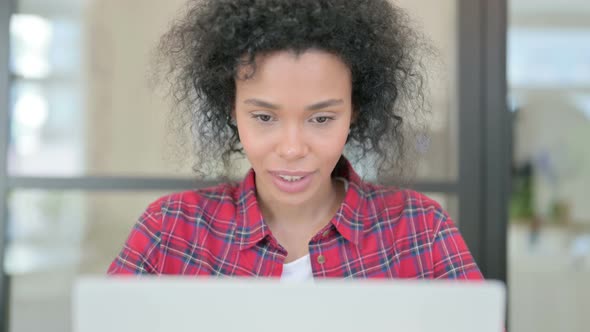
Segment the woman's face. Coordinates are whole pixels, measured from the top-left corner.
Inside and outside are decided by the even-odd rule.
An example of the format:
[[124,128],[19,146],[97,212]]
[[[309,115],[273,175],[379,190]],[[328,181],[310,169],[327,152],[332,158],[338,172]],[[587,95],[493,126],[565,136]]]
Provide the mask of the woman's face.
[[[352,87],[350,70],[339,58],[326,52],[313,50],[304,52],[298,56],[290,52],[278,52],[256,58],[256,73],[249,79],[236,79],[236,102],[234,111],[241,143],[248,158],[256,174],[256,183],[258,192],[284,204],[296,205],[322,198],[324,194],[332,192],[331,180],[330,176],[343,151],[349,131],[352,115]],[[248,72],[243,68],[242,73]]]

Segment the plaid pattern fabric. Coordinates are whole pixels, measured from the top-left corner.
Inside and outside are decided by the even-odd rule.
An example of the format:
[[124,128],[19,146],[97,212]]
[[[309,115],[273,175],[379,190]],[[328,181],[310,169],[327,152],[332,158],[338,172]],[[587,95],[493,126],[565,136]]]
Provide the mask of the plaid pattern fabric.
[[[345,198],[340,208],[329,224],[310,240],[309,250],[314,278],[415,278],[484,279],[458,230],[449,216],[436,202],[415,191],[379,186],[362,181],[347,161],[335,174],[348,180],[349,184]],[[134,226],[122,250],[109,267],[108,274],[164,274],[265,277],[280,277],[287,252],[279,244],[263,221],[255,193],[255,173],[251,169],[244,180],[236,185],[228,183],[209,188],[172,194],[161,198],[150,205]]]

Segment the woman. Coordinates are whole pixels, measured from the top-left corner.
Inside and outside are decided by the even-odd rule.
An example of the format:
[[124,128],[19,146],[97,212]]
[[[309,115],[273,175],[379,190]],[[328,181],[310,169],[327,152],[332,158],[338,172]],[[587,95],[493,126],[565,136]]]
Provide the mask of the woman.
[[412,30],[404,12],[386,0],[206,0],[190,2],[185,15],[162,38],[160,52],[168,67],[166,73],[178,106],[177,119],[188,120],[198,151],[199,161],[195,168],[205,174],[222,164],[227,171],[234,156],[244,153],[252,167],[240,184],[225,183],[214,187],[177,193],[161,198],[150,205],[132,230],[121,252],[108,269],[110,274],[167,274],[257,276],[302,280],[324,277],[351,278],[437,278],[482,279],[481,274],[451,218],[436,202],[414,191],[376,185],[362,180],[344,156],[345,147],[348,155],[384,177],[401,170],[408,150],[403,141],[411,131],[408,126],[425,110],[420,54],[423,38]]

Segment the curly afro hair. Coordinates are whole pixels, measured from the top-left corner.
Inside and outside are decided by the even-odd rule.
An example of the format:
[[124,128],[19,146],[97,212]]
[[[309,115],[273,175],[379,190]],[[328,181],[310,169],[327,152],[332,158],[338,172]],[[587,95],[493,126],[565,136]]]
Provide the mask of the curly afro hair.
[[[349,66],[352,74],[352,98],[356,119],[351,128],[345,152],[354,164],[360,161],[371,164],[362,166],[373,170],[376,176],[392,179],[400,176],[413,160],[412,153],[417,133],[422,133],[422,115],[426,114],[424,60],[431,50],[423,35],[414,30],[410,19],[404,11],[387,0],[190,0],[180,16],[163,36],[158,47],[157,69],[159,77],[163,76],[175,105],[171,118],[174,130],[190,130],[191,145],[196,157],[193,169],[201,175],[210,175],[221,169],[226,175],[234,157],[243,155],[236,126],[232,122],[231,113],[235,103],[235,82],[240,66],[250,65],[255,71],[254,60],[257,55],[286,50],[299,54],[310,49],[319,49],[336,55]],[[186,146],[186,138],[181,145]]]

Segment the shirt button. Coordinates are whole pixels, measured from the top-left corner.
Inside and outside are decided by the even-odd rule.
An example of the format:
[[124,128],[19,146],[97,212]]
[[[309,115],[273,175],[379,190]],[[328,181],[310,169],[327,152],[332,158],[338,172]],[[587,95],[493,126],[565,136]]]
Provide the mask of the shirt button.
[[322,235],[324,237],[328,237],[329,233],[330,235],[330,230],[326,230]]
[[317,262],[320,264],[324,264],[326,261],[326,260],[325,256],[321,255],[320,254],[317,258]]

